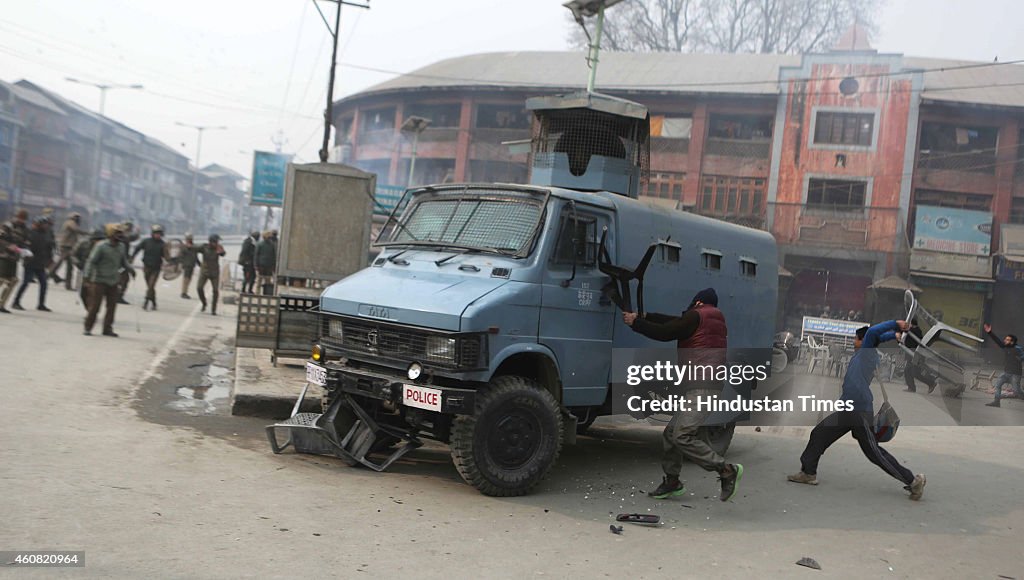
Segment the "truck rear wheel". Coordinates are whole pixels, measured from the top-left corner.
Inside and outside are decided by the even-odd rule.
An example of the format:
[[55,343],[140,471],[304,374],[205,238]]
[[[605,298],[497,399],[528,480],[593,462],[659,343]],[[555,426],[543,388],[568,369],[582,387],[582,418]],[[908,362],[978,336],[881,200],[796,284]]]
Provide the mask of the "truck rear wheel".
[[516,376],[501,376],[493,379],[490,384],[477,392],[474,415],[459,415],[453,422],[450,443],[452,457],[456,468],[465,481],[487,496],[517,496],[526,494],[543,478],[554,464],[560,451],[563,426],[558,404],[550,393],[533,380]]

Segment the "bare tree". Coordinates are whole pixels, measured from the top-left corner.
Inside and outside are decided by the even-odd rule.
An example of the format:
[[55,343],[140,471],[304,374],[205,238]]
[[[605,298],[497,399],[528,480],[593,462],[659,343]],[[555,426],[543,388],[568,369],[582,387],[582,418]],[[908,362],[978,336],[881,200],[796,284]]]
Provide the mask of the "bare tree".
[[[612,50],[627,51],[664,51],[722,53],[804,53],[824,50],[834,45],[852,24],[858,24],[869,33],[876,32],[878,16],[886,0],[627,0],[607,12],[602,45]],[[588,40],[573,21],[569,42],[576,47],[585,47]]]

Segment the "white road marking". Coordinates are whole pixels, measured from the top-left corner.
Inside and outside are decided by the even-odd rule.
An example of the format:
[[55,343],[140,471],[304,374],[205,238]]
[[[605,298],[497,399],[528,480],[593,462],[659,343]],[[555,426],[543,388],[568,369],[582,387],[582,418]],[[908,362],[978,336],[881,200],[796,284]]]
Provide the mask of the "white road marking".
[[150,364],[140,378],[129,398],[133,399],[137,390],[142,385],[146,383],[156,375],[157,371],[164,363],[180,339],[199,311],[198,304],[192,311],[181,323],[174,333],[152,360]]

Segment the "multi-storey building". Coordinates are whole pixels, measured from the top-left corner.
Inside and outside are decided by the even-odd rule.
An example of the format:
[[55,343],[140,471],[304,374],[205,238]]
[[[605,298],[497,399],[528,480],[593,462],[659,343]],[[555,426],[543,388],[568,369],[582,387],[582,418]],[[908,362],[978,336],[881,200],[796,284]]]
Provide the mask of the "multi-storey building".
[[[597,90],[644,103],[651,112],[651,173],[645,194],[695,212],[770,230],[778,241],[784,277],[782,303],[791,325],[800,314],[861,312],[864,319],[897,308],[902,288],[912,284],[922,289],[922,301],[953,324],[977,332],[993,297],[992,257],[988,254],[970,263],[942,246],[914,247],[917,206],[978,210],[992,215],[988,247],[998,248],[1000,224],[1024,221],[1024,156],[1020,148],[1024,105],[1024,66],[1009,64],[966,62],[879,54],[853,30],[832,52],[802,55],[721,55],[605,53],[601,56]],[[580,53],[522,52],[472,55],[438,62],[337,101],[334,122],[344,161],[378,174],[378,183],[402,186],[445,181],[527,181],[526,156],[512,142],[530,139],[530,122],[523,105],[526,97],[576,90],[585,85],[587,71]],[[432,124],[418,136],[414,173],[409,174],[414,138],[400,129],[412,114],[430,119]]]

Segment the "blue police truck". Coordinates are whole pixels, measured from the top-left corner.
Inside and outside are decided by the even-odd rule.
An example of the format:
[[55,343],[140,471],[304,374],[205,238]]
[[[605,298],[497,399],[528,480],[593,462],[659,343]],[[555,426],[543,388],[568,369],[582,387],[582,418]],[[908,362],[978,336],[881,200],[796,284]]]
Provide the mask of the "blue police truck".
[[[382,470],[427,438],[447,443],[460,476],[486,495],[524,495],[542,479],[555,462],[561,447],[600,415],[610,414],[612,348],[663,347],[623,325],[619,309],[681,312],[698,289],[714,286],[730,328],[730,347],[770,348],[774,331],[778,274],[776,244],[770,233],[650,204],[638,199],[649,161],[649,114],[644,106],[594,92],[528,99],[535,118],[530,158],[531,184],[446,184],[409,189],[376,241],[380,254],[368,267],[330,286],[320,295],[320,337],[307,364],[307,384],[323,388],[324,413],[297,413],[266,430],[275,453],[291,445],[299,452],[335,455],[354,465]],[[732,434],[732,424],[721,429],[719,447],[723,452]]]

